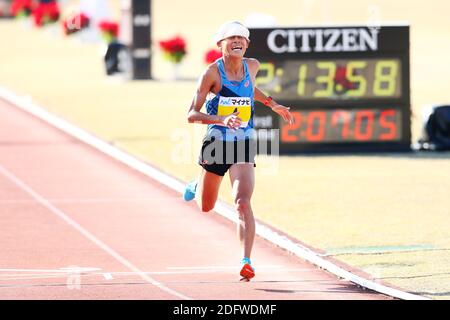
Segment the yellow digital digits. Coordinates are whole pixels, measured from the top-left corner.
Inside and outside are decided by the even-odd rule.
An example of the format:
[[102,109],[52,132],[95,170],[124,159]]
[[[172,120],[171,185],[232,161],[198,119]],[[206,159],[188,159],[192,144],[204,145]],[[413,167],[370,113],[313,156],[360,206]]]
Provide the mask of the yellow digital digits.
[[299,68],[299,79],[297,87],[297,94],[300,96],[304,96],[305,94],[306,82],[307,68],[307,64],[302,64]]
[[[370,59],[364,60],[308,61],[299,61],[297,74],[288,73],[284,73],[282,68],[277,69],[273,62],[265,62],[261,63],[258,75],[256,78],[256,86],[263,90],[271,91],[265,94],[280,94],[283,89],[287,91],[286,95],[291,95],[296,92],[298,97],[307,98],[330,98],[339,96],[356,98],[363,97],[386,97],[395,96],[398,91],[397,85],[399,68],[399,60],[379,60]],[[293,82],[286,80],[281,80],[286,74],[291,76],[297,76],[296,83],[292,88],[289,84]],[[280,84],[285,83],[284,89]]]
[[329,97],[333,95],[334,89],[334,79],[336,72],[336,64],[333,62],[318,62],[317,64],[317,68],[321,69],[328,70],[327,74],[325,75],[317,76],[316,78],[316,82],[320,84],[325,84],[325,88],[324,89],[316,90],[313,94],[314,97]]
[[354,84],[358,84],[357,88],[356,89],[352,89],[347,92],[347,96],[352,97],[361,97],[366,93],[366,89],[367,85],[366,80],[363,76],[359,75],[354,75],[354,70],[361,69],[365,68],[367,64],[365,61],[351,61],[347,64],[346,73],[346,78],[351,82]]
[[[381,60],[376,64],[375,71],[375,79],[373,89],[375,96],[390,96],[394,94],[396,90],[396,80],[398,72],[398,65],[396,61],[390,60]],[[383,83],[385,83],[388,85],[384,88],[381,88]],[[390,70],[386,73],[382,73],[385,69]]]
[[[373,96],[378,97],[392,96],[396,94],[396,90],[398,71],[398,62],[394,60],[381,60],[375,62],[375,68],[373,84]],[[367,61],[348,61],[345,67],[345,81],[348,81],[352,87],[345,92],[345,96],[350,97],[364,97],[367,93],[367,80],[361,73],[368,65]],[[327,72],[316,77],[315,83],[322,86],[317,90],[312,93],[312,97],[323,98],[331,97],[335,94],[335,80],[337,67],[337,63],[332,61],[316,62],[316,68]],[[299,68],[299,79],[297,88],[297,92],[299,96],[305,95],[306,89],[307,64],[302,64]],[[342,84],[337,83],[336,88],[342,88]],[[359,73],[354,71],[360,70]]]
[[[273,63],[269,63],[265,62],[267,63],[262,63],[261,62],[258,74],[259,74],[259,72],[263,72],[264,75],[256,77],[255,84],[257,87],[262,86],[263,88],[267,85],[271,83],[273,81],[275,72],[275,68]],[[263,93],[267,94],[267,91]],[[264,73],[265,70],[265,74]]]

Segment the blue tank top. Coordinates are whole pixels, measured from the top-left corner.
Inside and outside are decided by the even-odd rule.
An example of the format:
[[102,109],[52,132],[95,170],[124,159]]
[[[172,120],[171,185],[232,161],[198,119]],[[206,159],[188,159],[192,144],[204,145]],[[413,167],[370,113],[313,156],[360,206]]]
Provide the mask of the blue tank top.
[[244,78],[240,81],[230,81],[226,76],[222,57],[216,61],[221,78],[221,89],[219,93],[207,101],[206,106],[207,114],[214,115],[226,116],[238,111],[239,113],[238,117],[242,119],[241,127],[234,131],[223,125],[212,124],[208,125],[207,132],[208,137],[213,136],[225,141],[234,141],[248,139],[254,139],[253,121],[254,109],[254,91],[252,81],[248,69],[246,59],[243,59],[244,71]]

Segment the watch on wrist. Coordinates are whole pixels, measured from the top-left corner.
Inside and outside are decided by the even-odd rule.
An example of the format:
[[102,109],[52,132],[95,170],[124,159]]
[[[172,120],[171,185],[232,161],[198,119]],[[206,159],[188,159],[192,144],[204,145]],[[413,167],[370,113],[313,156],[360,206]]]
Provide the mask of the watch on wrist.
[[269,96],[265,99],[264,104],[264,105],[270,107],[270,104],[273,100],[274,99],[270,96]]

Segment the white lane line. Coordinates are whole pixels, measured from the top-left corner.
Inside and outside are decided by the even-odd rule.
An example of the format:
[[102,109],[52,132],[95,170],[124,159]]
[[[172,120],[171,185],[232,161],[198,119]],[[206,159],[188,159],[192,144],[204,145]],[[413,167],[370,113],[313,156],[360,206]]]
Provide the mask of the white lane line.
[[[42,120],[56,128],[77,139],[120,162],[141,173],[182,194],[184,190],[185,183],[174,177],[116,147],[111,145],[95,136],[63,119],[49,112],[44,108],[39,106],[31,101],[31,97],[20,97],[11,91],[5,88],[0,86],[0,96],[9,102],[14,106]],[[431,300],[429,298],[389,287],[364,278],[356,275],[346,270],[327,260],[322,258],[320,254],[293,241],[269,227],[256,222],[256,234],[264,239],[313,264],[337,276],[369,289],[394,297],[406,300]],[[216,204],[214,211],[226,218],[236,223],[239,223],[238,217],[231,207],[223,201],[219,200]]]
[[67,275],[59,274],[49,274],[45,275],[29,275],[31,276],[25,275],[16,275],[16,277],[10,277],[4,278],[0,277],[0,283],[7,281],[18,280],[33,280],[52,279],[67,279],[68,276]]
[[[160,271],[142,272],[142,274],[151,275],[185,275],[208,274],[218,273],[233,274],[240,268],[230,269],[227,270],[221,269],[184,270],[170,271]],[[4,281],[20,279],[34,279],[57,278],[66,277],[71,274],[51,273],[29,274],[25,273],[19,274],[6,274],[0,275],[0,281]],[[89,277],[101,276],[107,280],[110,280],[116,277],[139,276],[139,274],[132,272],[96,272],[92,273],[82,273],[78,275],[82,278]],[[296,268],[274,269],[261,269],[258,266],[258,274],[284,274],[288,272],[295,273],[307,273],[311,272],[311,268]]]
[[84,236],[110,255],[123,265],[139,275],[143,279],[149,283],[157,287],[163,291],[184,300],[190,300],[192,299],[182,294],[163,285],[163,284],[152,278],[140,270],[130,262],[123,257],[84,228],[72,219],[65,213],[61,210],[52,205],[49,201],[35,191],[1,165],[0,166],[0,173],[36,200],[43,206],[59,217],[82,234]]
[[112,274],[110,273],[103,273],[103,277],[107,280],[112,280],[113,278]]
[[[48,198],[47,200],[55,204],[70,204],[74,203],[77,204],[81,204],[88,203],[86,204],[97,203],[142,203],[151,202],[155,200],[162,201],[168,201],[172,202],[180,199],[179,198],[171,197],[147,197],[145,198],[54,198]],[[36,200],[32,199],[1,199],[0,204],[23,204],[36,203]]]
[[13,269],[7,268],[9,269],[0,269],[0,272],[29,272],[48,273],[63,273],[84,272],[88,272],[99,271],[102,269],[100,268],[80,267],[75,268],[67,267],[68,268],[52,269]]
[[[225,269],[234,269],[241,268],[238,266],[189,266],[183,267],[185,266],[180,266],[178,267],[168,267],[165,269],[172,270],[197,270],[212,269],[216,269],[220,270]],[[258,270],[263,269],[281,269],[284,267],[280,265],[258,265]]]

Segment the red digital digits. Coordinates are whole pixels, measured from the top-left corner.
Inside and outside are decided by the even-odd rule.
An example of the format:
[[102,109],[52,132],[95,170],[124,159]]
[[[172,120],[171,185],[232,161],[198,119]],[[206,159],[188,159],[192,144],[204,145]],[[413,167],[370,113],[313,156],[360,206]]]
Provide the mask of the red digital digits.
[[331,119],[331,123],[334,127],[335,126],[342,123],[342,128],[341,135],[343,139],[347,139],[349,135],[349,125],[351,117],[350,116],[350,112],[342,110],[338,110],[338,111],[333,112]]
[[[381,112],[379,122],[380,122],[380,126],[385,129],[388,129],[388,132],[387,132],[380,134],[380,140],[394,140],[397,135],[397,127],[395,121],[395,115],[396,111],[393,109],[388,109]],[[391,120],[387,118],[391,116]]]
[[281,141],[287,143],[305,142],[340,141],[380,141],[395,140],[398,134],[398,130],[396,120],[398,111],[394,109],[388,109],[380,111],[376,109],[350,110],[337,109],[332,111],[296,111],[292,112],[295,120],[293,124],[286,124],[282,122],[281,127]]
[[[356,112],[355,120],[355,124],[354,135],[355,139],[359,141],[364,141],[369,140],[372,138],[373,132],[374,112],[370,110],[362,110]],[[364,118],[366,118],[366,127],[365,132],[363,132],[362,127],[362,123]]]
[[[307,121],[306,139],[309,141],[322,141],[325,135],[326,113],[323,111],[314,111],[309,113],[308,112]],[[314,132],[314,125],[317,120],[318,122],[318,126],[316,132]]]

